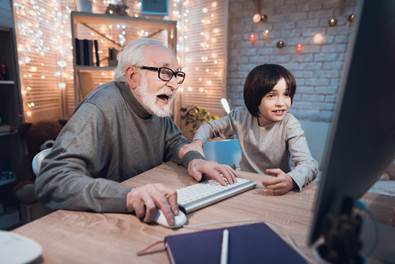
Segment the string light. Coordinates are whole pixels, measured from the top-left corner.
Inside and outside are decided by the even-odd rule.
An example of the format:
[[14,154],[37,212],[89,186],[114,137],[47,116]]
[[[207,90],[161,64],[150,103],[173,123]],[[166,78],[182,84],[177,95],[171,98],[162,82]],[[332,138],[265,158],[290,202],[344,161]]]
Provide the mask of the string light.
[[295,47],[296,54],[297,53],[302,53],[304,50],[304,45],[302,43],[298,43]]
[[256,40],[257,42],[257,37],[255,33],[250,33],[248,37],[248,42],[249,40],[250,44],[255,44]]
[[[16,34],[18,46],[19,67],[21,75],[21,92],[25,116],[28,122],[33,115],[35,110],[38,110],[46,102],[34,103],[36,89],[43,89],[43,86],[53,86],[63,90],[67,87],[67,81],[70,81],[72,53],[71,47],[62,43],[71,43],[70,25],[70,14],[71,10],[68,6],[68,1],[62,1],[50,0],[46,1],[40,0],[14,0],[14,6],[16,25]],[[48,92],[51,93],[57,92],[49,90]],[[41,80],[47,80],[43,83]]]
[[281,49],[285,47],[285,42],[283,40],[279,40],[278,42],[277,40],[276,47],[280,49]]
[[319,44],[319,45],[324,43],[325,39],[324,35],[321,33],[316,33],[313,37],[313,43],[315,44]]
[[350,14],[347,18],[347,20],[350,24],[354,22],[356,16],[354,15],[356,14]]
[[263,34],[263,39],[266,40],[270,39],[270,31],[267,29],[265,29],[262,34]]
[[331,17],[328,21],[328,25],[331,27],[335,27],[337,24],[337,19],[335,17]]
[[[224,67],[223,62],[217,59],[220,55],[215,50],[217,46],[217,38],[222,38],[224,33],[218,25],[216,20],[222,12],[217,1],[210,2],[205,5],[199,5],[195,6],[196,3],[189,0],[173,0],[173,19],[177,19],[178,37],[177,46],[180,63],[185,65],[185,71],[193,72],[186,81],[185,85],[199,85],[204,84],[211,88],[216,88],[217,83],[221,85],[220,76],[218,73]],[[197,8],[200,10],[199,16],[200,24],[197,29],[195,22],[189,26],[190,7]],[[206,94],[210,94],[210,90],[199,87],[195,90],[191,86],[181,91],[185,93],[194,92],[198,92]],[[196,45],[196,37],[192,41],[190,48],[188,44],[189,42],[187,37],[191,29],[194,30],[198,29],[198,40]],[[190,6],[192,2],[193,6]]]

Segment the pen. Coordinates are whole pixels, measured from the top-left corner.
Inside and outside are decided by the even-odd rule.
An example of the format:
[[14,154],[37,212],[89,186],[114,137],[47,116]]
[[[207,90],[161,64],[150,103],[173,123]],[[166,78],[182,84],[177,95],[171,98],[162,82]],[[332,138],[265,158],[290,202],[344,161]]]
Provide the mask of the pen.
[[220,264],[227,264],[228,254],[229,235],[229,233],[228,229],[224,229],[222,238],[221,255]]

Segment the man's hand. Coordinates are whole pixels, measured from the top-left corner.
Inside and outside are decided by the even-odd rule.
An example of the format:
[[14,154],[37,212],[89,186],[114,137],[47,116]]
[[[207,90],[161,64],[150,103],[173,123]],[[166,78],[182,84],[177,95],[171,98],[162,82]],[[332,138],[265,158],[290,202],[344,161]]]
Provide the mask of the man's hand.
[[237,178],[236,171],[227,165],[220,164],[214,161],[208,161],[201,159],[193,159],[188,165],[188,174],[192,176],[195,180],[199,181],[202,179],[203,175],[218,182],[224,186],[228,184],[233,184]]
[[143,186],[132,189],[127,195],[127,206],[128,210],[135,213],[137,217],[141,218],[144,217],[144,222],[152,222],[154,216],[156,212],[159,208],[163,213],[167,221],[170,225],[174,225],[174,215],[178,215],[177,197],[177,193],[161,184],[148,184]]
[[203,150],[203,142],[200,140],[194,140],[194,141],[188,144],[182,146],[179,151],[179,157],[182,158],[187,152],[191,151],[195,151],[199,152],[202,156],[205,156]]
[[268,179],[263,180],[262,183],[266,188],[265,193],[269,194],[270,195],[281,195],[285,194],[294,188],[294,183],[291,177],[283,172],[281,169],[277,168],[273,169],[266,169],[266,173],[270,175],[275,176],[274,178]]

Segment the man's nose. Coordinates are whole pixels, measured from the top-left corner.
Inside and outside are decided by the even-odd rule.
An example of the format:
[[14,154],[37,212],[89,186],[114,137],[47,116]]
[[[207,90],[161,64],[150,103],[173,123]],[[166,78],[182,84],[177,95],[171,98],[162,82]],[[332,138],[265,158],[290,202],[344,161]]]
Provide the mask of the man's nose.
[[173,75],[173,79],[172,77],[167,83],[167,85],[172,91],[176,91],[178,89],[179,85],[177,80]]

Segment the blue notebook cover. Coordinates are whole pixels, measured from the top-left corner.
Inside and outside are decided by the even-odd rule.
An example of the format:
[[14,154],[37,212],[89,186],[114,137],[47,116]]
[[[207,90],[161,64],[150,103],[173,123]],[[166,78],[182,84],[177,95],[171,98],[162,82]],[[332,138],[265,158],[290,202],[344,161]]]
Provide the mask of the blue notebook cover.
[[[229,230],[228,264],[243,263],[291,263],[295,264],[308,262],[301,256],[264,223],[256,223],[226,228]],[[199,263],[209,264],[211,263],[216,264],[220,263],[222,236],[224,228],[169,236],[165,237],[165,244],[171,263],[176,264],[181,264],[186,263],[190,264]]]

